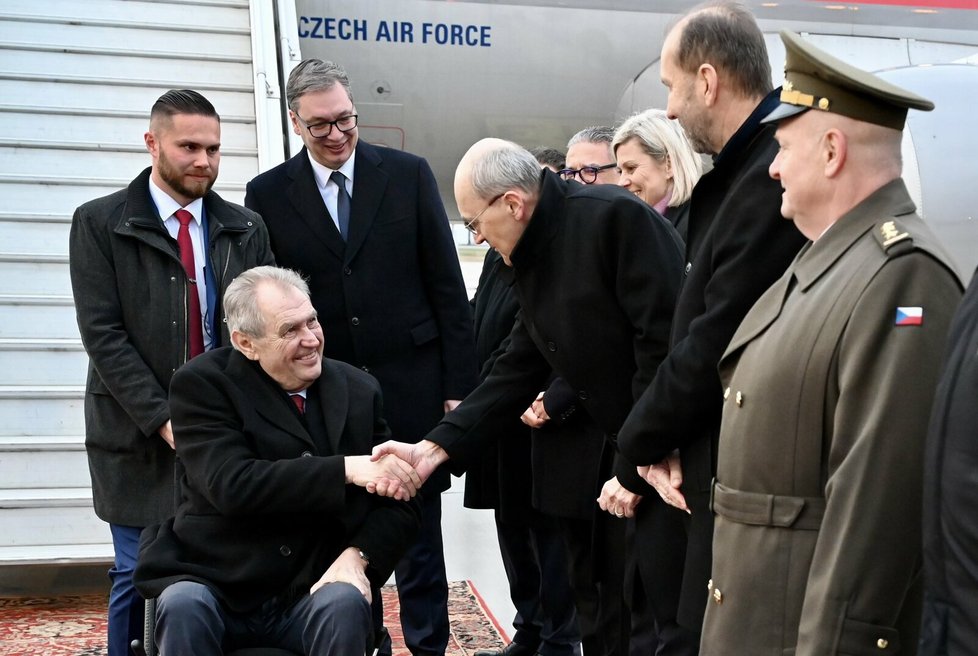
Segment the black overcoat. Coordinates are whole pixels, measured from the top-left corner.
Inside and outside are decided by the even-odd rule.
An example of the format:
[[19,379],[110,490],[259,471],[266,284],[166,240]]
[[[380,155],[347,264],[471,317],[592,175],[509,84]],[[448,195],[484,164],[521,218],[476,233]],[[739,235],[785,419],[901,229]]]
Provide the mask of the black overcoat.
[[[169,236],[149,192],[150,167],[146,169],[125,189],[81,205],[73,215],[69,239],[71,283],[81,339],[90,360],[85,395],[86,449],[90,466],[95,514],[109,523],[140,527],[162,521],[174,512],[173,451],[156,431],[170,418],[167,389],[174,371],[188,359],[187,319],[187,282],[176,241]],[[208,247],[216,288],[216,325],[221,327],[220,342],[229,343],[222,305],[224,291],[237,274],[252,267],[274,263],[264,222],[254,212],[225,201],[212,191],[203,198],[209,231]]]
[[972,652],[978,644],[978,479],[975,474],[978,470],[978,275],[972,280],[952,323],[943,372],[939,382],[933,408],[926,447],[924,479],[924,516],[925,598],[920,650],[921,656],[945,656]]
[[[475,386],[477,373],[473,348],[472,318],[451,231],[431,169],[422,157],[361,142],[356,146],[349,240],[344,242],[322,200],[306,150],[248,183],[245,204],[265,217],[277,263],[308,276],[312,301],[325,331],[325,355],[357,366],[377,377],[384,392],[387,419],[395,439],[414,443],[442,417],[444,399],[462,399]],[[447,473],[434,478],[433,487],[448,488]]]
[[[692,510],[689,527],[685,569],[679,619],[688,628],[699,630],[704,613],[712,547],[713,516],[708,507],[710,484],[715,471],[722,403],[722,392],[717,367],[725,348],[748,310],[767,288],[780,277],[806,240],[780,213],[782,187],[767,174],[778,149],[774,125],[762,125],[759,121],[779,103],[775,94],[768,96],[730,139],[714,162],[714,168],[698,181],[690,201],[687,230],[686,271],[675,314],[669,355],[620,431],[620,448],[631,461],[646,465],[658,462],[674,449],[680,448],[684,480],[682,490]],[[653,545],[662,535],[654,522],[639,522],[637,528],[641,540]],[[662,506],[662,512],[677,512]]]
[[[502,520],[510,523],[527,521],[530,517],[532,480],[530,458],[530,430],[517,415],[511,415],[507,431],[500,435],[495,448],[490,447],[479,463],[466,472],[464,504],[468,508],[497,509]],[[490,249],[486,254],[476,294],[472,300],[474,319],[476,356],[480,367],[480,380],[484,380],[498,356],[505,350],[505,341],[512,329],[519,309],[512,272],[495,250]]]
[[[672,225],[628,192],[610,185],[581,185],[561,180],[551,172],[543,170],[540,197],[528,225],[511,256],[521,310],[507,349],[496,361],[487,379],[426,437],[445,447],[456,466],[464,467],[478,461],[512,413],[521,414],[544,386],[552,370],[576,390],[580,407],[602,428],[611,446],[635,399],[648,384],[665,353],[682,265],[681,242]],[[581,482],[567,479],[568,487]]]
[[[170,390],[176,452],[184,472],[180,482],[181,501],[175,517],[143,531],[134,582],[144,597],[158,596],[166,586],[181,580],[194,580],[209,585],[235,612],[250,611],[274,596],[290,599],[307,592],[345,547],[356,546],[371,557],[366,573],[375,588],[384,584],[421,524],[418,498],[407,503],[381,498],[345,482],[344,456],[369,454],[373,446],[388,437],[379,387],[373,378],[344,363],[324,359],[322,375],[310,389],[306,416],[302,419],[286,394],[259,366],[228,346],[196,357],[175,374]],[[322,426],[306,429],[314,402],[319,404]]]

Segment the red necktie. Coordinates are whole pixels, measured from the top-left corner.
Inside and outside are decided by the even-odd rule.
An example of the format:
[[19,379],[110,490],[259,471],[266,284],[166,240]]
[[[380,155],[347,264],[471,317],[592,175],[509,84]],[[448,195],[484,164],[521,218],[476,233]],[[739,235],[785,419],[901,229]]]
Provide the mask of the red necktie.
[[189,297],[188,332],[191,358],[203,353],[204,349],[202,320],[202,316],[197,287],[195,262],[192,242],[188,225],[193,221],[193,215],[185,209],[179,209],[174,213],[180,224],[177,239],[182,264],[188,279],[187,293]]
[[305,398],[299,394],[291,394],[290,397],[292,401],[296,407],[300,415],[304,415]]

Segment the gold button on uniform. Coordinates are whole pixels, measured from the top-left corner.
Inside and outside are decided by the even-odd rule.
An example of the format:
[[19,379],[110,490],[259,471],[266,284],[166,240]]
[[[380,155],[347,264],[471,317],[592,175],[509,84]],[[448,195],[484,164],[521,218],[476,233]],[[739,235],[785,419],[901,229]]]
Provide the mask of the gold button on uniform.
[[711,578],[708,582],[708,591],[712,591],[713,589],[713,581]]
[[731,389],[728,387],[726,388],[725,389],[723,395],[724,400],[727,400],[730,394]]
[[714,601],[718,604],[722,604],[723,600],[723,596],[719,588],[714,588],[713,593],[713,597]]
[[880,649],[886,649],[888,646],[888,640],[887,640],[883,638],[879,638],[877,641],[877,647]]
[[744,397],[742,393],[743,392],[738,391],[735,396],[735,402],[738,407],[742,406],[743,404]]

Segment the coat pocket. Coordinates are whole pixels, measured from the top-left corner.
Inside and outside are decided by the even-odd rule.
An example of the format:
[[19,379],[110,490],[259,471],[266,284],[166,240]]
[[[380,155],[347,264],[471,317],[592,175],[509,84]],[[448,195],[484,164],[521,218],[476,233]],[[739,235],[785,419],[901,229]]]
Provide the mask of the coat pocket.
[[878,656],[883,653],[893,655],[900,653],[900,642],[899,633],[895,628],[883,625],[868,623],[847,618],[843,622],[842,628],[839,638],[837,652],[840,656]]
[[410,328],[410,333],[414,344],[417,346],[424,344],[438,337],[439,333],[438,327],[434,318],[430,318]]

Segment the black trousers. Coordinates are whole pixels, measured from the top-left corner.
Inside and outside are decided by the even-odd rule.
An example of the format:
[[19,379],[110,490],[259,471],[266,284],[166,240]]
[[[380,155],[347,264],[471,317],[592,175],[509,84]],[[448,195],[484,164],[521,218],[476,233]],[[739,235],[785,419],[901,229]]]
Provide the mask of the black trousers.
[[584,654],[591,656],[628,656],[630,625],[624,594],[625,551],[624,549],[625,522],[620,520],[601,522],[602,530],[595,531],[595,521],[564,518],[558,518],[560,529],[567,546],[571,580],[578,617]]
[[[400,619],[405,643],[413,656],[443,656],[448,644],[450,628],[448,614],[448,591],[444,557],[441,523],[442,507],[440,493],[424,492],[421,529],[418,538],[395,568],[395,577],[400,605]],[[375,619],[380,609],[376,600],[373,611]]]
[[573,593],[569,578],[569,568],[566,547],[556,519],[533,511],[530,517],[517,521],[504,521],[497,510],[495,517],[500,550],[510,589],[510,595],[517,612],[514,622],[515,634],[512,642],[535,649],[544,656],[571,656],[577,652],[580,639]]

